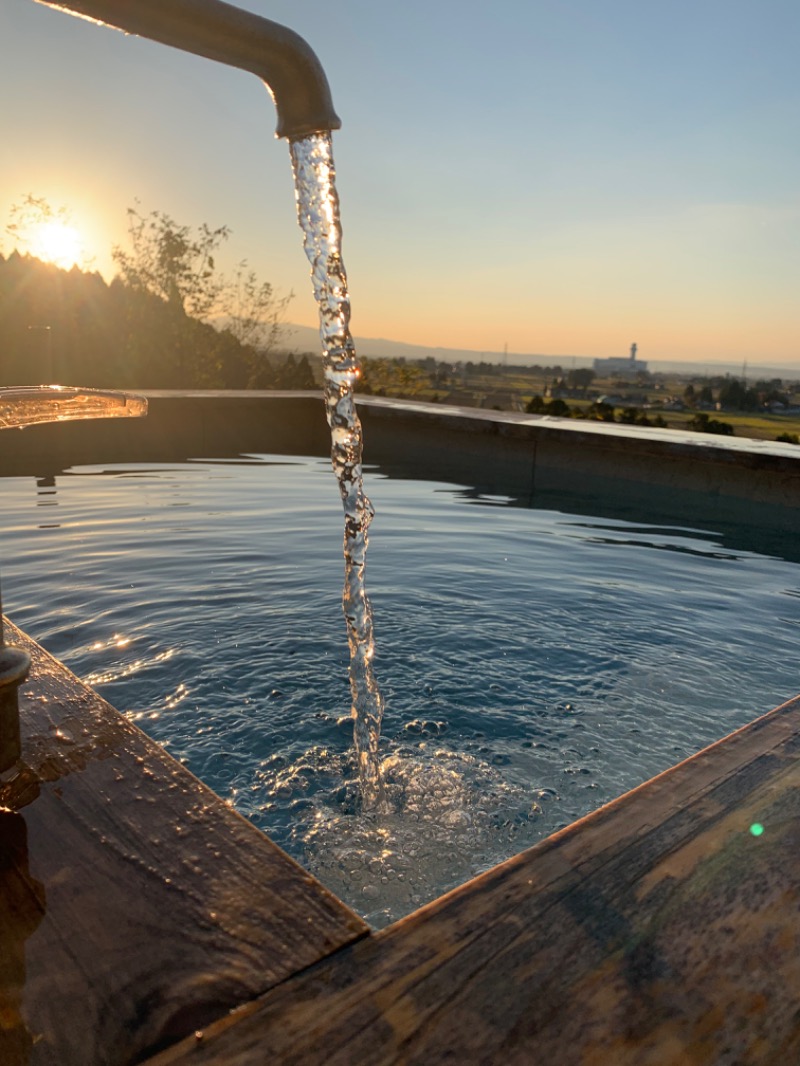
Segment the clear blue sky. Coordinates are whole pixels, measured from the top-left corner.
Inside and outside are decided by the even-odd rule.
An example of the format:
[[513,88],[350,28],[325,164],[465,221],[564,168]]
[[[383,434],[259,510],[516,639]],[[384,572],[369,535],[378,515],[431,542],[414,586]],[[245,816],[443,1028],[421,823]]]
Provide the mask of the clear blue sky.
[[[251,0],[241,5],[290,26],[306,38],[323,61],[343,127],[334,140],[356,335],[486,351],[602,356],[625,353],[636,339],[641,358],[800,365],[800,62],[800,4],[795,0],[491,0],[407,0],[397,5],[374,0]],[[188,224],[230,225],[229,263],[244,258],[282,292],[295,291],[288,318],[307,325],[316,323],[307,268],[296,223],[287,146],[274,140],[275,113],[268,95],[254,76],[80,21],[27,0],[3,0],[0,15],[1,152],[0,219],[28,192],[68,206],[99,269],[110,275],[109,246],[125,238],[125,209],[137,199]]]

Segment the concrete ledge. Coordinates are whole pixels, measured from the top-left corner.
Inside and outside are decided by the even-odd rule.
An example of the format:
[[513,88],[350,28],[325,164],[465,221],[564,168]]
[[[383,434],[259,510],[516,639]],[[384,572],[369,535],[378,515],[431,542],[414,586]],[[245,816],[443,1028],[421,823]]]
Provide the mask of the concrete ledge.
[[[627,492],[639,483],[651,496],[653,490],[687,489],[713,495],[793,507],[800,506],[800,450],[796,446],[745,439],[716,438],[705,434],[632,427],[517,414],[370,399],[359,400],[369,456],[384,461],[392,431],[408,441],[408,457],[421,459],[426,476],[439,467],[461,473],[469,469],[497,484],[516,485],[515,495],[528,496],[547,491],[609,491],[611,482],[624,482]],[[457,437],[457,464],[440,450],[452,452]]]
[[[792,445],[660,430],[366,397],[358,399],[364,429],[366,463],[403,476],[450,481],[544,506],[577,499],[595,509],[609,507],[623,516],[627,508],[648,507],[657,515],[690,522],[702,519],[753,522],[774,529],[794,530],[800,501],[800,449]],[[327,456],[329,437],[320,394],[291,392],[160,392],[148,392],[149,414],[145,420],[63,423],[4,433],[0,443],[0,475],[52,474],[76,464],[163,461],[258,452]]]

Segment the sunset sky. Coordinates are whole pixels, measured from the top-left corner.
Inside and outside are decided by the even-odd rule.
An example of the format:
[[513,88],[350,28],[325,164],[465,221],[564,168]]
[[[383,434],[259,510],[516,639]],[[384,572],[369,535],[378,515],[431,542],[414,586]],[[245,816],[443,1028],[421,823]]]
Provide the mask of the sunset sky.
[[[324,64],[343,126],[334,139],[355,334],[434,346],[555,355],[620,356],[637,340],[640,358],[800,366],[800,63],[800,4],[795,0],[557,0],[407,0],[397,4],[371,0],[250,0],[240,5],[291,27],[307,39]],[[281,293],[295,292],[288,319],[314,326],[316,314],[297,225],[287,145],[274,139],[275,111],[266,91],[254,76],[69,17],[28,0],[1,0],[0,15],[1,233],[10,207],[29,193],[67,207],[97,270],[111,278],[110,246],[125,241],[126,207],[165,211],[181,223],[231,226],[227,265],[244,258]]]

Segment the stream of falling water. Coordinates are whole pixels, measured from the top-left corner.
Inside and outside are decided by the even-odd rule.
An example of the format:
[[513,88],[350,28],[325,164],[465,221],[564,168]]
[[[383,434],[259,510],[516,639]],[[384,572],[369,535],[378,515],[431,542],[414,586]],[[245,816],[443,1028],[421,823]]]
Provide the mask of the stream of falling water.
[[290,143],[299,223],[304,235],[304,249],[309,260],[315,297],[319,308],[326,412],[331,434],[331,456],[342,499],[345,519],[344,538],[345,577],[343,599],[350,651],[350,681],[355,741],[363,805],[368,809],[379,804],[383,790],[378,750],[383,703],[373,670],[374,645],[372,615],[364,580],[368,531],[374,512],[362,486],[362,430],[352,393],[360,372],[355,347],[349,330],[350,306],[345,269],[341,253],[341,224],[330,133],[318,133]]

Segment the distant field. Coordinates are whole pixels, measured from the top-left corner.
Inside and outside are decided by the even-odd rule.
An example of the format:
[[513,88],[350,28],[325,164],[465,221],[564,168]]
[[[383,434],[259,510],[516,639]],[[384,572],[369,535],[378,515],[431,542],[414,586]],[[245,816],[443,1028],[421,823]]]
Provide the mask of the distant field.
[[[428,400],[445,400],[454,395],[450,402],[499,409],[523,409],[533,396],[549,397],[551,388],[558,385],[553,368],[537,368],[493,366],[490,370],[484,365],[465,368],[435,383],[420,370],[410,389],[407,381],[387,381],[385,395],[411,396]],[[585,410],[592,405],[593,399],[604,394],[621,397],[621,401],[613,406],[618,421],[625,404],[623,397],[630,396],[630,406],[639,408],[646,403],[650,405],[641,411],[651,419],[659,417],[671,428],[687,430],[696,412],[690,409],[678,410],[659,409],[660,404],[682,399],[689,379],[679,374],[672,374],[628,384],[608,379],[595,379],[588,388],[557,392],[573,410]],[[795,434],[800,438],[800,415],[788,415],[710,410],[706,412],[711,420],[730,424],[736,437],[774,441],[780,434]],[[785,393],[790,404],[800,404],[800,391],[794,382],[786,382]],[[695,377],[693,388],[700,384]]]
[[[800,416],[753,414],[723,411],[721,412],[709,412],[711,418],[731,424],[737,437],[749,437],[754,439],[773,440],[779,435],[785,433],[800,435]],[[658,412],[670,427],[687,429],[692,415],[688,412],[677,412],[664,411]]]
[[[728,423],[733,426],[735,436],[769,440],[773,440],[781,433],[800,434],[800,416],[755,414],[720,411],[707,412],[712,419]],[[666,423],[669,428],[682,429],[690,429],[690,422],[694,413],[688,410],[680,411],[660,410],[656,409],[644,412],[652,419],[659,415]],[[570,400],[569,405],[574,408],[587,408],[591,405],[587,402]],[[615,411],[618,417],[621,408],[616,407]]]

